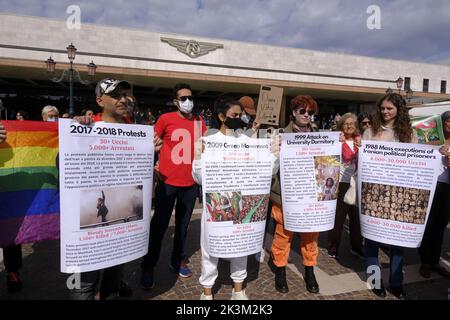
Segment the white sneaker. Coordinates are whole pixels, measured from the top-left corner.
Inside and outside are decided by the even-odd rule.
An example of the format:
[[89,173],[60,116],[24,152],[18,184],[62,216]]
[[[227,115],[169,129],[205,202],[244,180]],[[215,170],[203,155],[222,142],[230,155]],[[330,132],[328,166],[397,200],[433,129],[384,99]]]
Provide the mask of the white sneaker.
[[200,300],[213,300],[213,296],[211,295],[205,295],[203,292],[200,297]]
[[246,295],[245,290],[242,290],[238,292],[235,292],[233,288],[231,298],[230,300],[249,300],[248,296]]

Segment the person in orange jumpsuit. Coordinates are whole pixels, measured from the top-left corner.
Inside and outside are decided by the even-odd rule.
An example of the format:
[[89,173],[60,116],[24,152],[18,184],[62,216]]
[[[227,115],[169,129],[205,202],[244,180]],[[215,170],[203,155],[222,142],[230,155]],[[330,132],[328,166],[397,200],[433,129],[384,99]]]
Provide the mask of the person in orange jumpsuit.
[[[271,259],[269,262],[275,271],[275,286],[278,291],[284,293],[289,291],[286,279],[286,268],[293,238],[293,232],[289,231],[284,228],[280,181],[278,175],[272,185],[271,195],[272,207],[272,214],[275,224],[275,232],[271,249]],[[291,102],[290,107],[292,114],[292,120],[284,130],[283,133],[302,132],[314,132],[316,127],[312,122],[312,116],[318,113],[318,105],[311,96],[297,96]],[[318,247],[319,232],[309,232],[305,233],[299,233],[301,240],[301,251],[303,263],[305,267],[305,281],[307,290],[312,293],[319,293],[319,287],[314,274],[314,266],[317,265]]]

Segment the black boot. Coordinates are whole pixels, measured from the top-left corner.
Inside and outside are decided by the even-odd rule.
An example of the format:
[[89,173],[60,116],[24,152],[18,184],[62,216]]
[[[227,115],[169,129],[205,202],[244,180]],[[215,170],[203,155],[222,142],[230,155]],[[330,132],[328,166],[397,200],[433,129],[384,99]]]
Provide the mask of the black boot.
[[378,288],[372,288],[372,292],[379,297],[384,298],[386,297],[386,291],[383,283],[381,280],[380,285],[380,287]]
[[287,293],[289,290],[288,285],[286,279],[286,272],[285,267],[276,267],[275,272],[275,286],[276,290],[282,293]]
[[305,266],[305,278],[304,278],[306,285],[307,290],[312,293],[318,293],[319,291],[319,286],[316,280],[314,273],[314,268],[311,266]]
[[282,293],[287,293],[289,290],[286,279],[286,273],[285,266],[281,267],[276,266],[273,260],[273,257],[271,256],[268,261],[268,264],[271,270],[271,271],[275,273],[275,286],[276,290]]

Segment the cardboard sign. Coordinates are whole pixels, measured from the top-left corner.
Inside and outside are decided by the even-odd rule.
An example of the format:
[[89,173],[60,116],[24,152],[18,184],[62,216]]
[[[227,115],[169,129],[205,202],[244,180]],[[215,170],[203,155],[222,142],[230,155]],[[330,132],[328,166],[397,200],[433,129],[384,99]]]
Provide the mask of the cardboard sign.
[[279,120],[281,108],[282,99],[283,95],[283,88],[276,87],[272,86],[267,86],[261,85],[260,92],[258,102],[256,118],[261,124],[265,124],[275,126],[279,126]]

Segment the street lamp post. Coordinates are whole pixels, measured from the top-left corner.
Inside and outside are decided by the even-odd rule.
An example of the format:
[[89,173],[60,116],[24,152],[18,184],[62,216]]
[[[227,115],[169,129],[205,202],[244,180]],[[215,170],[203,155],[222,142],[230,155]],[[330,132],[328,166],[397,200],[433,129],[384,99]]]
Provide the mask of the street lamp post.
[[[404,80],[402,80],[404,79],[400,77],[396,80],[391,82],[395,82],[398,90],[400,95],[401,92],[401,89],[403,85]],[[388,87],[385,92],[387,93],[385,94],[389,94],[393,93],[393,90],[389,87]]]
[[399,94],[401,93],[401,89],[403,85],[404,80],[402,80],[404,79],[400,77],[395,81],[396,83],[397,89],[399,90]]
[[[73,82],[77,81],[85,85],[89,85],[90,81],[86,80],[82,80],[78,71],[78,70],[73,67],[73,62],[75,58],[77,49],[72,43],[67,47],[68,58],[70,62],[70,68],[63,71],[63,72],[60,78],[54,77],[56,63],[51,57],[46,60],[47,71],[51,77],[50,79],[51,81],[59,83],[67,79],[69,80],[69,114],[74,117],[75,113],[73,102]],[[92,61],[87,65],[88,69],[88,74],[91,79],[95,76],[97,66]]]

